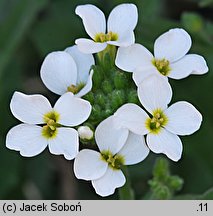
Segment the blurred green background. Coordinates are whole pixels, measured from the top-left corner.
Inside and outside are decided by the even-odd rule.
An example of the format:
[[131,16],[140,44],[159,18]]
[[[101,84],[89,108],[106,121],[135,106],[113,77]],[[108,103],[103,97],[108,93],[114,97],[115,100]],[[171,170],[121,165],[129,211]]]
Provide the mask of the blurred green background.
[[[5,137],[8,130],[19,122],[10,114],[9,103],[14,90],[22,91],[28,94],[33,93],[41,93],[54,101],[57,97],[46,89],[42,83],[39,74],[41,64],[44,58],[50,51],[63,50],[68,46],[73,45],[75,40],[80,37],[87,37],[80,19],[74,12],[77,5],[89,3],[94,4],[104,11],[107,16],[116,4],[127,2],[135,3],[138,7],[139,19],[136,31],[136,41],[153,50],[154,40],[162,33],[173,27],[183,27],[192,35],[193,44],[190,52],[203,55],[207,61],[210,71],[207,75],[199,76],[192,76],[180,81],[171,81],[174,92],[173,101],[186,100],[195,105],[201,112],[204,118],[201,130],[191,136],[182,138],[184,145],[183,157],[179,163],[170,162],[171,173],[178,175],[184,179],[184,185],[178,196],[185,194],[202,194],[206,191],[212,191],[213,183],[213,77],[213,26],[212,22],[213,10],[213,0],[134,0],[130,1],[116,0],[112,1],[106,0],[100,1],[94,0],[0,0],[0,199],[99,199],[92,187],[90,182],[75,180],[72,169],[72,162],[64,160],[63,157],[51,155],[47,150],[37,157],[31,158],[23,158],[16,152],[5,148]],[[152,170],[154,162],[158,156],[151,153],[145,161],[129,168],[133,187],[136,192],[136,198],[140,199],[147,194],[149,188],[147,182],[152,176]],[[117,199],[118,194],[117,193],[106,199]],[[213,199],[213,191],[210,198]]]

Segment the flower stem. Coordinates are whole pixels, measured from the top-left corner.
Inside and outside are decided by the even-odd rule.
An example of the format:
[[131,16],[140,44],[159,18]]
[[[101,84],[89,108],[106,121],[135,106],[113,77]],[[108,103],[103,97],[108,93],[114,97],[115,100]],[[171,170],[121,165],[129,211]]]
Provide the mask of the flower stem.
[[[115,62],[116,48],[116,47],[111,45],[107,45],[107,47],[102,51],[98,53],[97,54],[99,61],[99,62],[103,64],[107,62],[105,61],[111,60],[109,61],[114,63]],[[109,59],[106,59],[107,57],[108,54]]]
[[134,192],[132,188],[131,187],[131,183],[130,178],[127,167],[123,167],[122,170],[124,173],[126,178],[126,182],[124,186],[118,189],[119,191],[119,199],[122,200],[134,200]]

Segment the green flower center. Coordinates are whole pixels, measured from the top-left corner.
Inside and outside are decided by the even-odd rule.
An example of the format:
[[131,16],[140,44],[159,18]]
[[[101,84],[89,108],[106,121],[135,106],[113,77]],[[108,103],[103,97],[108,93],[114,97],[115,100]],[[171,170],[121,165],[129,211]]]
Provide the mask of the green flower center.
[[42,131],[42,136],[43,136],[48,139],[56,137],[57,133],[57,128],[60,127],[60,124],[57,123],[59,119],[59,114],[54,111],[52,111],[50,112],[46,114],[45,114],[43,118],[45,123],[47,123],[43,126]]
[[161,129],[163,127],[167,124],[168,120],[168,119],[165,114],[164,114],[162,110],[158,109],[153,112],[153,116],[152,118],[148,118],[146,121],[146,126],[148,130],[152,133],[153,133],[157,134]]
[[94,41],[96,42],[103,43],[109,41],[116,41],[118,40],[118,36],[117,34],[110,31],[111,32],[106,33],[108,34],[100,33],[95,35]]
[[152,62],[155,67],[156,67],[159,72],[160,73],[165,76],[167,76],[171,70],[169,61],[165,59],[153,59]]
[[76,93],[80,92],[80,90],[84,88],[85,84],[82,82],[78,83],[80,84],[74,85],[73,84],[67,87],[67,92],[72,92],[74,94],[78,94]]
[[101,152],[101,159],[107,162],[112,169],[120,169],[123,164],[124,166],[124,157],[120,155],[116,154],[117,155],[113,155],[110,151],[105,151]]

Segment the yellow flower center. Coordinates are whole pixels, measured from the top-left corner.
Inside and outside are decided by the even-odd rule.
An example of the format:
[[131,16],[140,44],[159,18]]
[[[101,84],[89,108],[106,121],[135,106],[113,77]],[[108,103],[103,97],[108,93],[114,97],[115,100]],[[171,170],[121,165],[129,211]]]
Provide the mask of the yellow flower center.
[[110,31],[111,32],[106,33],[108,34],[102,33],[96,34],[94,40],[96,42],[103,43],[109,41],[116,41],[118,40],[118,36],[117,34]]
[[163,127],[167,124],[168,120],[167,116],[164,114],[162,110],[158,109],[153,112],[153,116],[152,118],[148,118],[145,123],[147,128],[151,133],[155,133],[155,134],[159,133],[162,127]]
[[117,155],[113,155],[110,151],[102,151],[101,154],[101,159],[107,162],[112,169],[120,169],[123,164],[124,166],[124,157],[120,155],[116,154]]
[[169,61],[165,59],[153,59],[152,62],[155,67],[156,67],[159,72],[160,73],[165,76],[169,76],[168,75],[171,70]]
[[75,85],[71,84],[71,85],[67,87],[67,92],[72,92],[73,94],[77,94],[83,87],[84,89],[85,84],[82,82],[78,83],[80,84]]
[[50,112],[46,114],[45,114],[43,118],[45,123],[47,123],[43,126],[42,131],[42,136],[43,136],[48,139],[53,138],[55,138],[57,134],[57,128],[60,127],[60,124],[57,123],[59,119],[59,114],[54,111],[52,111]]

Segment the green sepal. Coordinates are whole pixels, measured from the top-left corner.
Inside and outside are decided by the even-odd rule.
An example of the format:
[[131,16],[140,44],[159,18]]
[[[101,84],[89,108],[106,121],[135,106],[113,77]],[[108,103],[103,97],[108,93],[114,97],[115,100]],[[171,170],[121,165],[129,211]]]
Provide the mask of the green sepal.
[[104,72],[102,68],[103,67],[98,66],[100,65],[96,65],[92,67],[94,72],[93,75],[92,81],[93,83],[93,90],[98,89],[102,88],[101,87],[101,85],[104,79]]
[[102,82],[102,88],[101,88],[105,94],[108,94],[112,92],[113,90],[113,86],[110,80],[106,80]]
[[83,98],[91,103],[91,105],[93,105],[95,101],[93,92],[90,92],[83,97]]
[[139,105],[140,103],[138,97],[137,92],[134,88],[133,90],[130,90],[127,94],[127,99],[128,103],[134,103]]
[[106,103],[107,99],[105,95],[104,96],[103,92],[100,91],[96,93],[95,98],[96,103],[102,107],[103,108],[105,108]]
[[111,97],[110,95],[112,109],[116,111],[119,107],[125,103],[125,94],[124,90],[115,90],[111,93]]
[[128,81],[126,76],[123,74],[126,72],[115,71],[114,80],[114,84],[116,89],[125,89],[127,86]]

